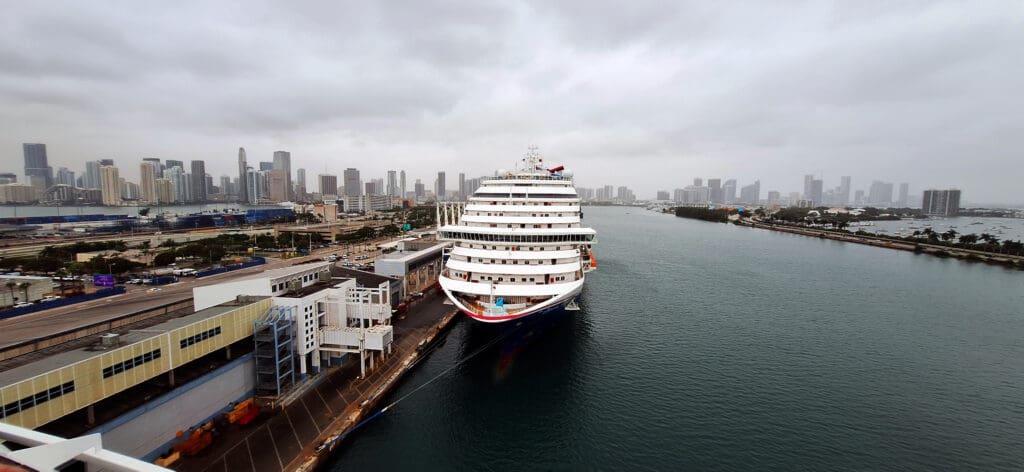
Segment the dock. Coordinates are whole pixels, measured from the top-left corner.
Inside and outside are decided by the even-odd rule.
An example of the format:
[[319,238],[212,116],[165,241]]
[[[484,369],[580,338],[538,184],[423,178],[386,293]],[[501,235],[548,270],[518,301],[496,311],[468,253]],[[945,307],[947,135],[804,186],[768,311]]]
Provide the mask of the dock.
[[233,425],[218,431],[211,446],[198,455],[186,457],[171,465],[172,469],[184,472],[211,472],[248,470],[257,471],[298,471],[313,470],[329,457],[331,450],[341,444],[338,438],[374,411],[380,401],[416,363],[421,354],[420,346],[431,343],[443,334],[457,314],[452,306],[444,304],[445,296],[436,290],[432,290],[412,305],[404,318],[395,319],[395,343],[393,352],[368,372],[365,378],[359,378],[359,366],[356,361],[330,369],[311,379],[312,386],[296,396],[290,404],[269,412],[263,412],[254,422],[244,426]]

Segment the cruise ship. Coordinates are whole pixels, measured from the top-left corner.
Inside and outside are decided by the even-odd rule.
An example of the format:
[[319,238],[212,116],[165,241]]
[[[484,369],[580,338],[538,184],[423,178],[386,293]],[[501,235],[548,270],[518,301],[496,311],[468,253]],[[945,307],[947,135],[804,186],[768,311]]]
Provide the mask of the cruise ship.
[[460,310],[472,318],[487,323],[501,323],[563,310],[579,310],[576,300],[582,289],[586,274],[597,267],[591,248],[597,232],[582,225],[580,201],[572,181],[572,174],[559,165],[547,168],[535,148],[531,148],[515,170],[498,170],[494,177],[483,181],[466,203],[442,203],[438,205],[438,239],[453,242],[438,282],[446,295]]

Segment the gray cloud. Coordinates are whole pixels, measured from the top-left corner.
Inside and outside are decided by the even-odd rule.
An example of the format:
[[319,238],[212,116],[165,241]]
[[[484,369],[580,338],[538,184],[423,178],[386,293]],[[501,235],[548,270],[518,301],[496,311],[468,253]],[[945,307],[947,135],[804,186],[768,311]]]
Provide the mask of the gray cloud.
[[252,159],[269,160],[272,150],[291,149],[295,165],[315,173],[359,166],[369,178],[399,167],[430,183],[437,169],[479,175],[513,163],[531,142],[553,159],[576,169],[580,185],[630,185],[644,195],[685,185],[692,177],[736,177],[742,184],[760,177],[764,189],[798,190],[804,173],[822,173],[828,185],[837,185],[839,175],[852,175],[857,189],[874,179],[911,182],[913,193],[930,186],[960,186],[972,202],[1023,202],[1015,187],[1024,170],[1020,83],[1024,83],[1024,10],[1018,2],[750,2],[507,2],[301,2],[285,6],[265,1],[242,4],[24,2],[8,5],[0,23],[0,157],[9,170],[21,169],[20,142],[48,142],[52,163],[79,169],[85,160],[113,156],[131,178],[142,156],[207,160],[211,174],[230,173],[234,150],[244,145]]

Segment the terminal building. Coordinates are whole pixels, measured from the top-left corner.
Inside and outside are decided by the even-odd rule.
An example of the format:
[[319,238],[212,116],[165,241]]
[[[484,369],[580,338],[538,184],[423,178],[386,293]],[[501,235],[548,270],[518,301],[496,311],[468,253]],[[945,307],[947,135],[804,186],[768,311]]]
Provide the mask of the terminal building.
[[394,244],[395,251],[383,254],[374,263],[374,273],[398,278],[402,280],[404,293],[408,294],[417,291],[422,291],[435,281],[443,266],[443,251],[450,243],[439,242],[433,239],[411,239],[400,241]]
[[392,324],[392,279],[384,278],[378,285],[365,286],[355,277],[336,276],[329,263],[314,263],[270,270],[247,278],[193,289],[193,313],[159,320],[128,332],[103,334],[62,350],[60,346],[0,361],[0,422],[49,434],[56,438],[100,434],[105,450],[152,462],[179,448],[190,437],[182,431],[196,431],[238,405],[247,403],[278,404],[327,366],[347,362],[347,357],[360,363],[361,373],[391,351],[394,335]]

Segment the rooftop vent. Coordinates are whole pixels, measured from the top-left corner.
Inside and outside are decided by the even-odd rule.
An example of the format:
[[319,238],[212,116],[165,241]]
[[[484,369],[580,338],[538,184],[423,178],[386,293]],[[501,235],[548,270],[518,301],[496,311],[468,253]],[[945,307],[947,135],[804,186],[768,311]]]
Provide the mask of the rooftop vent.
[[106,348],[114,348],[119,345],[119,341],[120,335],[115,333],[107,333],[100,336],[100,343],[101,347]]

